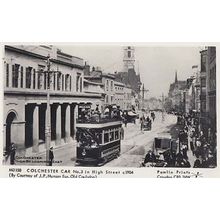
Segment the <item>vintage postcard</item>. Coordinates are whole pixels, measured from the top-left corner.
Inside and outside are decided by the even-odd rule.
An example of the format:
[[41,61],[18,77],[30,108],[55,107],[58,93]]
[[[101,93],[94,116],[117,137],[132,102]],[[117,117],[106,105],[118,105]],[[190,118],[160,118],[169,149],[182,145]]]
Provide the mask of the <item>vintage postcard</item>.
[[220,44],[212,43],[173,44],[161,43],[100,44],[48,43],[6,43],[1,45],[2,54],[1,83],[1,154],[0,176],[14,178],[81,178],[112,177],[145,177],[170,178],[219,177],[218,142],[218,125],[217,121],[218,103],[217,91],[218,87],[216,69]]

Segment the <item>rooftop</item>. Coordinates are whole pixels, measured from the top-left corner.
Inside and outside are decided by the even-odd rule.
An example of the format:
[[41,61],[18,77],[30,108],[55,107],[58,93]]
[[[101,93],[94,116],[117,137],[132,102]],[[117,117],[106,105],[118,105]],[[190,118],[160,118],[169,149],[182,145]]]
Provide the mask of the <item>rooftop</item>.
[[47,59],[48,55],[50,56],[52,62],[59,63],[59,64],[68,65],[73,67],[77,67],[81,69],[83,69],[83,59],[78,57],[73,56],[69,54],[64,53],[56,47],[55,46],[47,45],[15,45],[11,44],[13,45],[5,45],[5,50],[12,51],[22,54],[30,56],[41,59]]

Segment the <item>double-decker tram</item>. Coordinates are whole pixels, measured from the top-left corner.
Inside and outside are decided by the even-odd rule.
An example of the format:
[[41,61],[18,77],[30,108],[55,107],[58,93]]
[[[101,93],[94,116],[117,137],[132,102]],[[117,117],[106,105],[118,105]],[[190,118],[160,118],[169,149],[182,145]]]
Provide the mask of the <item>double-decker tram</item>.
[[77,151],[76,165],[81,165],[85,164],[89,165],[100,166],[113,159],[118,157],[120,155],[121,141],[121,132],[122,122],[114,120],[101,120],[97,122],[82,122],[76,124],[77,132],[76,131],[77,148],[76,153]]

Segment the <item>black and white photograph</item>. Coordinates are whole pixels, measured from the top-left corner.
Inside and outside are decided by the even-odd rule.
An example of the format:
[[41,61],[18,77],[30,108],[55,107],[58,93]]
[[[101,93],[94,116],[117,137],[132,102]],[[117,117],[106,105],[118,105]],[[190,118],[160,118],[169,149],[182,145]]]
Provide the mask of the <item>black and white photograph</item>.
[[26,166],[52,166],[89,167],[120,167],[143,168],[163,167],[176,168],[217,168],[216,91],[216,47],[207,45],[185,46],[181,45],[163,46],[149,45],[89,44],[27,45],[8,44],[4,46],[4,92],[3,165]]

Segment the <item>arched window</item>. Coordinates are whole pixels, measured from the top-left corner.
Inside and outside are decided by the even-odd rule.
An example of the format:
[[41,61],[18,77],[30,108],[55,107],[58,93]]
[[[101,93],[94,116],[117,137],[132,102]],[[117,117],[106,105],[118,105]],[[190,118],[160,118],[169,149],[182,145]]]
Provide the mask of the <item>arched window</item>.
[[82,82],[82,77],[80,77],[80,92],[82,92],[82,85],[83,87]]
[[71,76],[69,76],[69,90],[70,92],[72,88],[70,87],[72,86],[71,83]]
[[54,72],[53,79],[53,88],[55,91],[56,87],[56,74]]
[[43,76],[44,76],[44,89],[47,89],[47,74],[45,72]]
[[35,82],[36,84],[35,80],[35,77],[36,73],[34,68],[33,71],[33,89],[35,89]]
[[110,81],[106,80],[106,91],[108,91],[109,87],[109,82]]
[[23,66],[21,66],[20,71],[21,76],[20,77],[20,81],[21,79],[20,83],[20,87],[23,88]]
[[19,71],[19,66],[21,65],[16,64],[14,65],[12,65],[12,87],[17,88],[18,87],[18,83]]
[[64,89],[64,75],[62,75],[62,92]]
[[61,90],[61,73],[58,73],[57,78],[57,90]]
[[79,73],[77,73],[76,82],[76,92],[79,92],[80,90],[80,78],[81,74]]

